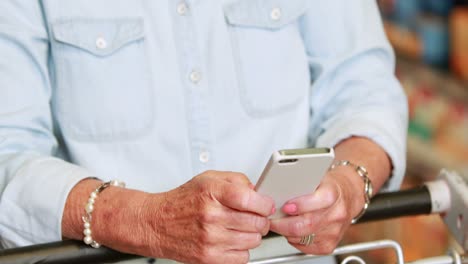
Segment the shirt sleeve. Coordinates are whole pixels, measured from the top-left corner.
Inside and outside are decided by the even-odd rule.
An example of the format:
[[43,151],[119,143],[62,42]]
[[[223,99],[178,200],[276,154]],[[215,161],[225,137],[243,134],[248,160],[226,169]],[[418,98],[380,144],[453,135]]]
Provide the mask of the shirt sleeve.
[[311,88],[311,127],[310,139],[312,144],[318,146],[334,146],[342,140],[352,136],[360,136],[369,138],[382,147],[390,157],[393,167],[392,175],[383,187],[382,191],[394,190],[399,188],[404,175],[406,164],[406,144],[408,113],[407,100],[402,88],[394,75],[395,56],[386,38],[377,6],[375,1],[364,0],[348,1],[331,0],[315,2],[301,21],[301,30],[309,60],[310,70],[313,81]]
[[49,41],[40,6],[40,1],[14,0],[2,0],[0,4],[0,247],[12,247],[47,242],[61,239],[61,222],[63,210],[68,193],[77,182],[91,175],[87,170],[53,157],[58,155],[58,142],[53,133],[53,119],[50,105],[51,87],[51,74],[48,67],[49,55]]

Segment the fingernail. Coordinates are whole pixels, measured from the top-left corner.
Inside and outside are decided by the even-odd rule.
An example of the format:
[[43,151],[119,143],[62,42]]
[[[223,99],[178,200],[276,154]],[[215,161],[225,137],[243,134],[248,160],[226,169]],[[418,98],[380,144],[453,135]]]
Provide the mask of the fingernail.
[[272,215],[276,212],[276,208],[273,206],[271,210],[271,215]]
[[297,211],[297,205],[292,203],[288,204],[285,204],[283,207],[283,211],[286,213],[291,214],[295,214]]

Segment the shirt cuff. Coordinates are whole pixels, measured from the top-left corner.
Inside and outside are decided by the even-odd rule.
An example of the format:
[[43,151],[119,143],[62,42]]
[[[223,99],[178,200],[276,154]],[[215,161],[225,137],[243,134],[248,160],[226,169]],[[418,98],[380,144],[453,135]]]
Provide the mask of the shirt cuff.
[[[380,192],[384,192],[393,191],[399,189],[405,173],[406,167],[406,128],[402,127],[395,127],[389,130],[389,125],[392,121],[382,116],[378,118],[373,117],[369,118],[364,117],[346,119],[346,120],[341,119],[334,122],[324,129],[325,132],[320,135],[316,142],[316,146],[330,147],[334,146],[344,139],[354,136],[364,137],[368,138],[378,144],[384,149],[391,160],[393,169],[390,177],[380,190]],[[401,124],[404,126],[402,122],[394,122],[393,124]]]
[[80,181],[93,175],[87,170],[59,159],[47,157],[36,157],[24,163],[13,177],[8,183],[0,201],[0,240],[5,248],[16,247],[53,241],[58,241],[62,239],[61,224],[64,207],[69,193],[74,186]]

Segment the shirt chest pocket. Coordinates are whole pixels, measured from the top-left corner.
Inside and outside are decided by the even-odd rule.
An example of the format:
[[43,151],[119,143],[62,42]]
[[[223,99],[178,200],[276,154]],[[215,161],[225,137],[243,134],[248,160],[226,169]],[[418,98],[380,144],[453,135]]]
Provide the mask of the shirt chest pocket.
[[298,24],[299,19],[306,11],[308,7],[307,0],[237,0],[226,6],[224,12],[232,40],[233,54],[237,69],[240,99],[247,113],[255,117],[266,117],[293,109],[303,100],[307,97],[310,84],[310,77],[308,67],[307,57]]
[[80,19],[61,20],[53,25],[52,56],[55,67],[56,86],[54,91],[53,104],[59,124],[64,134],[80,140],[93,140],[106,141],[133,138],[146,133],[151,128],[153,112],[153,98],[144,39],[144,27],[143,20],[138,18],[110,19]]

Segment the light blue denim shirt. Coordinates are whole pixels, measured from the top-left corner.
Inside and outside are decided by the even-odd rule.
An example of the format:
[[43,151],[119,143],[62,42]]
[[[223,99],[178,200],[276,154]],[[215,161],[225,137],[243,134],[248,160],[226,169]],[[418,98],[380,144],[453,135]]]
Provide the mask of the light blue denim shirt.
[[244,172],[255,184],[272,151],[279,149],[313,146],[331,146],[352,135],[369,137],[385,149],[393,161],[393,175],[385,186],[386,190],[398,188],[404,174],[407,119],[406,99],[394,75],[394,55],[384,34],[375,1],[369,0],[184,0],[0,0],[0,240],[4,247],[19,246],[61,239],[61,218],[67,194],[78,181],[93,176],[106,180],[116,178],[127,182],[128,187],[151,192],[167,191],[184,183],[197,174],[209,169]]

